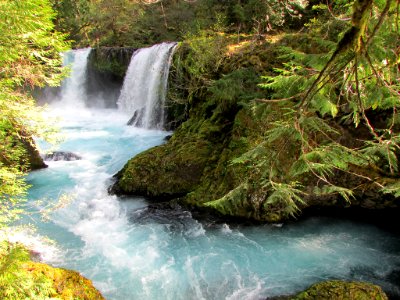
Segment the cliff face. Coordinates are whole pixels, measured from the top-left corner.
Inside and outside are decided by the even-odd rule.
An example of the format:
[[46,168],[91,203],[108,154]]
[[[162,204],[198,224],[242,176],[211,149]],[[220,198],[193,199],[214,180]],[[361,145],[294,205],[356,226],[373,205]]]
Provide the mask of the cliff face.
[[88,59],[86,81],[87,103],[85,104],[89,107],[98,107],[115,108],[123,82],[124,76],[129,65],[133,53],[136,49],[129,47],[101,47],[91,49]]
[[[258,88],[262,75],[273,74],[273,69],[281,66],[285,61],[279,54],[278,47],[289,44],[313,52],[317,51],[311,38],[301,34],[296,36],[282,35],[268,37],[262,40],[244,40],[238,43],[229,37],[216,36],[181,43],[175,54],[169,82],[169,97],[168,107],[170,128],[177,128],[167,143],[149,150],[131,159],[116,176],[117,180],[111,190],[119,194],[143,195],[150,198],[177,199],[184,204],[227,216],[244,218],[266,222],[279,222],[300,214],[305,207],[338,207],[343,208],[351,206],[372,209],[391,208],[398,207],[399,201],[394,197],[383,195],[367,180],[349,173],[335,172],[331,178],[333,183],[353,190],[354,198],[349,202],[338,192],[322,195],[314,190],[322,183],[310,173],[294,179],[288,178],[289,170],[299,156],[299,146],[283,137],[268,144],[268,131],[274,123],[284,121],[291,106],[284,103],[260,103],[257,99],[268,97],[268,90]],[[370,138],[362,127],[354,131],[334,120],[329,120],[340,134],[340,142],[357,144],[357,138]],[[379,175],[372,170],[363,170],[365,177]],[[263,163],[271,158],[274,154],[273,166]],[[270,178],[278,179],[285,184],[275,182]]]

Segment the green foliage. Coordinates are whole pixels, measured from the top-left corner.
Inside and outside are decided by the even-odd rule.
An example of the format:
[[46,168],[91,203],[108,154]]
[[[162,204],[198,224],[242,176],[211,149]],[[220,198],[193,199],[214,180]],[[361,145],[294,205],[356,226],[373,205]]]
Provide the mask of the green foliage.
[[54,26],[52,22],[54,15],[48,0],[35,0],[19,1],[0,0],[0,27],[2,34],[0,38],[0,69],[1,73],[0,82],[0,187],[0,227],[15,218],[20,211],[18,204],[25,194],[27,188],[23,176],[29,168],[26,150],[28,144],[34,149],[32,136],[45,137],[54,131],[44,120],[41,114],[41,110],[35,106],[34,101],[29,95],[29,91],[36,86],[41,87],[45,85],[52,86],[58,84],[64,75],[60,53],[69,46],[64,40],[64,36],[54,31]]
[[280,183],[276,183],[271,180],[270,179],[268,183],[265,187],[271,191],[263,205],[266,209],[270,205],[284,205],[283,213],[287,215],[294,216],[299,211],[298,204],[306,204],[302,198],[305,192],[301,191],[302,186],[298,182]]
[[[181,199],[186,203],[208,208],[226,215],[276,222],[296,215],[303,207],[325,198],[333,203],[341,198],[350,203],[356,198],[359,204],[366,189],[398,195],[397,173],[399,117],[397,113],[399,96],[398,75],[398,20],[393,6],[385,15],[386,3],[378,3],[362,12],[360,18],[353,18],[351,1],[338,1],[328,7],[321,4],[317,11],[323,18],[312,19],[302,33],[267,36],[255,36],[237,34],[255,26],[247,18],[246,6],[262,1],[234,1],[231,6],[220,4],[212,17],[188,29],[185,33],[186,40],[180,44],[174,59],[173,88],[178,87],[180,97],[172,97],[172,101],[184,107],[185,120],[178,132],[166,145],[152,150],[128,164],[131,169],[138,163],[143,171],[148,161],[168,161],[170,173],[162,172],[162,183],[144,182],[135,170],[123,183],[130,186],[135,181],[153,189],[159,195],[168,190],[163,182],[171,181],[166,176],[182,181],[187,179],[178,170],[182,169],[175,160],[186,151],[197,152],[189,146],[183,146],[189,135],[191,145],[196,145],[195,141],[209,142],[195,181],[188,190],[178,187],[174,194],[187,194]],[[151,166],[151,174],[160,169],[160,163]],[[200,3],[213,6],[218,4],[212,0]],[[354,26],[363,26],[368,23],[368,28],[354,30]],[[265,69],[265,77],[258,78],[261,69]],[[173,156],[173,149],[179,149],[179,156]],[[215,26],[203,27],[206,22]],[[370,19],[365,23],[367,14]]]
[[[397,177],[400,133],[396,128],[397,117],[400,100],[398,82],[393,78],[398,78],[399,74],[398,66],[399,56],[397,49],[399,41],[393,36],[398,34],[399,22],[394,5],[390,6],[390,1],[383,1],[366,13],[369,19],[367,28],[368,36],[362,32],[351,37],[346,31],[335,50],[330,41],[325,41],[319,37],[315,28],[322,25],[312,24],[321,53],[307,53],[298,48],[282,47],[281,52],[283,57],[290,58],[290,62],[284,64],[283,68],[275,69],[276,74],[262,78],[267,81],[259,85],[273,93],[271,99],[290,109],[286,120],[273,123],[273,127],[268,132],[266,141],[270,148],[279,139],[286,138],[298,145],[298,152],[286,177],[287,180],[298,180],[303,176],[311,175],[317,178],[321,186],[316,186],[314,193],[318,195],[339,194],[349,202],[355,193],[349,186],[335,184],[338,171],[348,173],[380,188],[383,192],[398,195],[398,185],[384,179],[386,177]],[[363,142],[349,136],[350,142],[341,139],[340,121],[334,121],[338,117],[344,122],[352,121],[363,133]],[[390,111],[388,123],[375,125],[376,121],[370,118],[371,111],[384,112]],[[361,17],[354,17],[358,10],[354,10],[353,21],[367,22]],[[322,50],[325,48],[332,49],[328,55]],[[263,164],[271,168],[271,161]],[[345,14],[346,10],[340,9],[338,13]],[[348,48],[342,47],[345,43],[352,46]],[[361,48],[367,43],[369,48]]]
[[223,62],[226,58],[226,53],[228,42],[224,35],[222,34],[206,30],[201,30],[195,34],[189,33],[186,36],[185,42],[180,45],[181,49],[177,55],[181,55],[181,58],[179,62],[179,72],[180,76],[185,76],[186,86],[185,86],[187,97],[190,102],[196,94],[198,96],[206,91],[207,87],[211,86],[213,82],[217,77]]
[[78,46],[96,45],[107,46],[125,46],[140,47],[147,46],[164,41],[182,41],[188,32],[194,33],[200,30],[211,30],[215,32],[262,35],[287,23],[291,24],[293,20],[300,20],[305,10],[304,1],[298,0],[283,1],[273,0],[220,1],[214,0],[198,0],[194,1],[180,0],[159,0],[153,1],[133,0],[94,0],[90,1],[76,0],[51,0],[54,8],[57,12],[56,24],[58,30],[67,34],[75,41]]
[[220,102],[224,101],[229,102],[241,102],[245,103],[251,100],[262,96],[262,92],[257,87],[257,83],[261,80],[257,74],[254,70],[247,68],[242,68],[234,71],[213,82],[208,91],[211,92],[213,98]]
[[4,240],[0,240],[0,298],[5,300],[30,299],[34,300],[53,299],[70,299],[93,300],[100,300],[104,299],[100,293],[94,288],[91,282],[76,272],[52,267],[44,264],[31,261],[29,251],[21,245],[8,242]]
[[41,273],[37,274],[26,271],[23,266],[25,262],[26,264],[30,259],[28,251],[20,245],[11,244],[5,241],[0,241],[0,298],[9,300],[16,299],[37,299],[37,300],[50,298],[55,292],[52,280]]

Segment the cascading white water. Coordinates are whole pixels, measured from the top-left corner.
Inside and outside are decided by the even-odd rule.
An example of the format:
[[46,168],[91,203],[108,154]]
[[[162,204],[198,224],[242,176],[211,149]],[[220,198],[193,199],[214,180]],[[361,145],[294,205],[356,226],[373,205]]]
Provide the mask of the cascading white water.
[[148,129],[162,129],[164,124],[164,105],[166,94],[168,75],[172,56],[176,43],[161,43],[148,48],[143,48],[136,51],[133,55],[127,71],[119,99],[117,103],[120,110],[127,113],[132,117],[128,124]]
[[64,66],[71,66],[71,72],[70,76],[63,81],[61,88],[61,95],[59,100],[64,104],[76,107],[84,107],[85,100],[86,96],[86,92],[85,85],[87,64],[88,56],[92,48],[86,48],[84,49],[75,50],[69,51],[64,53],[64,58],[63,62]]

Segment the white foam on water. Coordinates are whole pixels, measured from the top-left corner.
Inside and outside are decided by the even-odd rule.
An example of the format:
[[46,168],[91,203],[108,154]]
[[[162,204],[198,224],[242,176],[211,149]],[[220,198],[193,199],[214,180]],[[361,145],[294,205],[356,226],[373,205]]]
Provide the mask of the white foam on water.
[[229,225],[224,223],[222,226],[221,231],[222,233],[227,234],[231,234],[232,232],[232,231],[229,226]]
[[62,251],[54,241],[37,233],[33,227],[23,226],[22,227],[16,226],[12,226],[0,230],[0,236],[5,237],[9,242],[14,243],[20,243],[26,246],[34,255],[39,257],[39,260],[44,261],[48,263],[54,264],[58,264],[63,261],[62,256]]

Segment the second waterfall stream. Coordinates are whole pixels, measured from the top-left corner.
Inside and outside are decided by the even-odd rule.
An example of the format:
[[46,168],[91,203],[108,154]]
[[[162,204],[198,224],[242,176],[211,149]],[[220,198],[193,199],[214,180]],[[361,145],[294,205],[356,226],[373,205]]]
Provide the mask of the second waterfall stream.
[[[398,285],[390,279],[400,262],[400,243],[398,237],[370,225],[326,218],[315,218],[279,227],[270,225],[235,225],[195,219],[185,208],[151,206],[147,200],[137,197],[120,198],[108,194],[107,189],[111,185],[113,175],[120,170],[131,157],[151,147],[161,144],[170,133],[162,130],[164,117],[162,108],[165,97],[166,78],[175,44],[162,44],[139,50],[134,55],[118,103],[119,109],[84,108],[84,87],[79,80],[72,80],[63,87],[59,99],[50,104],[50,114],[61,118],[59,125],[65,138],[58,150],[76,153],[82,159],[70,161],[48,161],[49,168],[30,173],[28,181],[31,186],[27,208],[32,214],[20,221],[23,225],[34,223],[37,232],[29,232],[33,248],[39,252],[44,261],[55,266],[77,270],[92,281],[108,300],[150,299],[263,299],[277,295],[292,294],[318,281],[329,279],[358,280],[369,281],[379,284],[394,294],[400,295]],[[84,75],[88,49],[74,51],[68,54],[72,64],[72,79]],[[60,200],[62,204],[55,210],[47,209]],[[125,125],[129,119],[137,127]],[[28,234],[28,230],[23,230],[21,234]],[[50,244],[44,237],[55,242]]]
[[130,114],[132,116],[129,122],[132,125],[149,129],[163,129],[165,119],[164,110],[166,94],[168,75],[169,70],[173,53],[176,43],[162,43],[149,48],[139,49],[134,53],[127,71],[121,93],[117,103],[120,110]]

